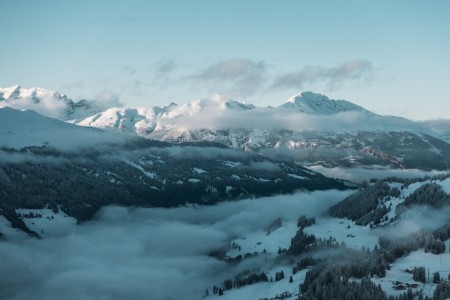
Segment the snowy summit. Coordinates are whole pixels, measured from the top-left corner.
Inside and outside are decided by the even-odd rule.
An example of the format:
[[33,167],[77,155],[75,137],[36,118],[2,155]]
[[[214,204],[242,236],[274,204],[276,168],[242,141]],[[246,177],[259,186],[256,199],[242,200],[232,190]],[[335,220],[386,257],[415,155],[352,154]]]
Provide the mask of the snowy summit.
[[307,92],[303,92],[296,95],[289,99],[287,102],[280,106],[281,108],[296,109],[302,112],[310,114],[327,115],[336,114],[336,113],[353,111],[362,112],[370,112],[357,105],[345,100],[330,100],[327,96],[320,94],[311,92]]

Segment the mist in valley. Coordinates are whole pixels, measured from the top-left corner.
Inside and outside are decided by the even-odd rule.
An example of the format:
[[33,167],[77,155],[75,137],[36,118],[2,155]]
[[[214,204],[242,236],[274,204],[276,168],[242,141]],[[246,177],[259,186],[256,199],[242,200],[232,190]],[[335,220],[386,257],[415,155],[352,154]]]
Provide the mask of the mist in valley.
[[279,217],[284,222],[296,222],[300,215],[315,216],[324,214],[328,208],[348,195],[350,191],[326,191],[287,195],[222,203],[214,206],[201,206],[166,209],[158,208],[129,208],[114,206],[102,208],[91,222],[67,228],[67,234],[59,237],[48,236],[42,239],[26,238],[0,242],[1,261],[0,298],[19,299],[121,299],[125,298],[140,299],[200,299],[206,289],[222,283],[225,278],[232,277],[243,268],[263,271],[272,264],[270,259],[254,259],[238,265],[230,265],[212,254],[228,251],[230,240],[239,236],[245,236],[259,230],[263,230]]

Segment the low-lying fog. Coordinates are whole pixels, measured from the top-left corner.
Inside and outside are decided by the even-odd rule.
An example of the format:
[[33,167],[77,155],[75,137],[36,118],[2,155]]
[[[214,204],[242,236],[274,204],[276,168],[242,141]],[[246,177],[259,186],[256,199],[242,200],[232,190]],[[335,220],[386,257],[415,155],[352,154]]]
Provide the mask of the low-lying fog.
[[342,179],[351,181],[357,183],[361,183],[364,181],[368,181],[371,179],[381,179],[390,177],[407,178],[412,178],[429,176],[433,176],[441,174],[445,174],[450,172],[450,170],[443,171],[431,170],[433,171],[428,171],[417,169],[392,169],[388,167],[375,165],[371,167],[360,167],[346,168],[338,167],[328,168],[318,165],[307,167],[311,170],[322,174],[328,177]]
[[233,276],[241,268],[256,267],[263,262],[257,259],[248,261],[246,266],[239,265],[232,267],[208,254],[221,249],[227,250],[231,237],[243,236],[261,228],[265,228],[279,216],[284,221],[296,221],[300,215],[315,216],[322,214],[332,205],[349,195],[352,191],[322,191],[223,203],[216,206],[201,206],[170,209],[138,209],[118,207],[106,207],[99,212],[93,221],[73,228],[63,237],[48,237],[44,239],[30,239],[0,241],[0,298],[19,299],[200,299],[206,289],[219,284],[225,279]]

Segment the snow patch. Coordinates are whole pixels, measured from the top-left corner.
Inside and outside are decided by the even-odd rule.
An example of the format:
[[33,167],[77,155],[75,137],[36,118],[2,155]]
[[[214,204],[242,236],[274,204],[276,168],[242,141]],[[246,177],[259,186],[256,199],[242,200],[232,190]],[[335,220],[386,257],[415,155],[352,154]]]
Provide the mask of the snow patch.
[[437,182],[442,188],[445,193],[450,195],[450,178],[448,178],[440,182]]
[[30,230],[34,231],[44,238],[52,237],[61,237],[70,234],[75,228],[77,222],[75,218],[69,216],[60,210],[57,212],[47,208],[42,209],[16,209],[16,213],[21,216],[23,220],[27,226]]
[[[425,295],[432,297],[436,286],[432,281],[432,276],[435,272],[439,272],[442,279],[447,278],[450,273],[450,253],[446,252],[439,255],[435,255],[431,253],[425,253],[423,249],[421,249],[410,253],[408,256],[397,259],[394,263],[391,264],[391,269],[386,271],[386,276],[383,278],[377,278],[371,279],[377,284],[379,283],[384,291],[389,295],[398,295],[403,293],[405,291],[398,291],[393,288],[395,280],[404,284],[409,283],[407,284],[415,283],[419,286],[415,289],[423,289]],[[412,278],[412,274],[405,271],[408,269],[413,269],[421,266],[426,267],[427,277],[427,282],[424,284],[420,282],[415,282]],[[448,245],[448,239],[445,244]],[[428,271],[430,275],[428,279]]]
[[378,243],[378,235],[373,232],[368,225],[366,226],[361,226],[357,225],[352,221],[347,219],[331,218],[316,218],[316,223],[311,226],[304,229],[305,234],[314,234],[317,238],[328,239],[332,237],[338,242],[344,242],[349,247],[356,249],[361,249],[362,247],[369,248],[371,251]]
[[152,179],[155,179],[156,177],[156,173],[152,172],[150,172],[146,171],[143,167],[133,162],[128,160],[124,160],[124,162],[132,166],[140,171],[146,176]]
[[240,162],[226,161],[222,161],[222,164],[225,166],[233,168],[240,166],[241,164]]
[[289,173],[288,176],[295,179],[302,180],[307,180],[308,178],[304,176],[300,176],[298,175]]
[[201,174],[206,173],[208,172],[200,168],[193,168],[193,171],[192,172],[196,174]]

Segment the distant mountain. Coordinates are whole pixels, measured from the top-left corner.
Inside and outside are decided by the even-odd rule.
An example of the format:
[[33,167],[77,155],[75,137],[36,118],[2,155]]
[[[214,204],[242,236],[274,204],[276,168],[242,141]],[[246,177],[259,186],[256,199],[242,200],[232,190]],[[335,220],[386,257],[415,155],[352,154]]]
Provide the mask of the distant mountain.
[[[41,107],[57,107],[58,119],[80,125],[123,132],[153,140],[175,143],[213,143],[236,149],[241,149],[258,153],[274,158],[281,158],[309,165],[337,166],[382,165],[397,168],[450,169],[450,148],[448,135],[449,129],[445,122],[415,122],[399,117],[378,115],[348,101],[342,100],[332,100],[324,95],[310,92],[304,92],[293,97],[278,107],[260,107],[220,97],[196,100],[180,106],[173,103],[167,106],[157,107],[120,108],[114,107],[103,110],[94,102],[84,101],[75,102],[56,92],[42,89],[32,89],[28,90],[18,87],[0,89],[0,106],[24,107],[34,109],[45,115],[46,110]],[[436,132],[437,124],[441,130]],[[52,117],[52,112],[46,114]]]
[[195,143],[210,142],[221,144],[227,147],[256,152],[267,156],[293,160],[310,165],[318,164],[328,167],[342,166],[349,167],[359,165],[385,165],[397,168],[450,169],[450,146],[444,136],[420,124],[403,118],[377,115],[359,106],[344,100],[331,100],[325,96],[305,91],[276,108],[260,108],[250,105],[222,99],[217,100],[197,100],[182,106],[171,105],[163,108],[137,109],[113,108],[81,121],[78,125],[106,128],[133,133],[150,139],[178,143],[191,142]]
[[[135,132],[139,135],[151,138],[161,138],[167,140],[173,140],[174,131],[178,133],[182,132],[186,135],[197,135],[195,131],[205,129],[258,129],[262,124],[252,124],[253,119],[257,118],[262,121],[266,118],[272,125],[274,116],[278,117],[288,114],[293,117],[297,114],[316,115],[331,115],[343,112],[358,112],[371,113],[359,106],[343,100],[330,100],[325,96],[309,92],[304,92],[292,98],[282,105],[276,108],[266,107],[256,107],[252,105],[222,98],[195,100],[184,105],[180,106],[173,103],[169,106],[145,108],[112,108],[89,117],[78,123],[79,125],[103,128],[113,128],[117,130]],[[241,117],[249,117],[249,121],[246,125],[242,118],[236,125],[233,121]],[[279,125],[279,129],[285,129]]]

